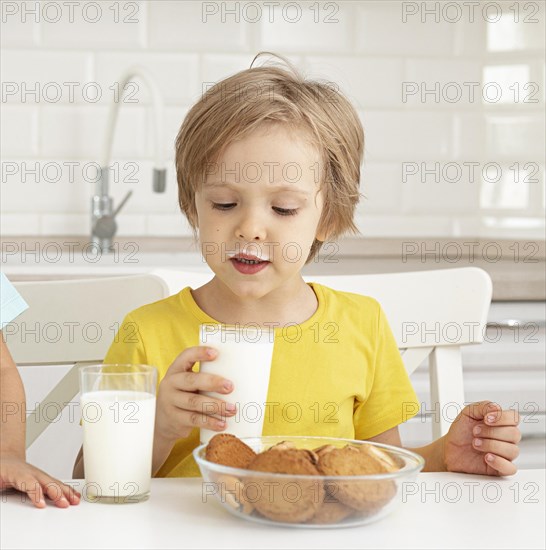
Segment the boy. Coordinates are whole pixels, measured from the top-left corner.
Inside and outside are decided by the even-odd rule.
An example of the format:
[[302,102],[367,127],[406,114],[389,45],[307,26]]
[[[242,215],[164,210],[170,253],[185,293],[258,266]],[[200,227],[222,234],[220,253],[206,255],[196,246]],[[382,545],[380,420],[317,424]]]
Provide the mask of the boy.
[[[108,363],[147,363],[157,366],[159,374],[152,471],[156,477],[200,475],[190,452],[199,444],[199,427],[222,431],[226,424],[205,412],[212,402],[225,417],[235,414],[235,404],[229,402],[232,381],[194,371],[195,362],[214,359],[215,351],[198,345],[198,324],[209,322],[275,327],[275,344],[267,400],[274,408],[264,420],[263,435],[317,435],[371,440],[401,446],[397,425],[404,421],[403,404],[418,403],[391,332],[378,303],[369,297],[336,291],[315,283],[305,284],[300,269],[315,256],[324,241],[356,229],[352,217],[359,198],[360,167],[364,144],[363,131],[355,110],[343,96],[325,84],[304,81],[296,72],[268,66],[245,70],[215,85],[189,112],[176,139],[176,160],[180,207],[199,236],[203,256],[216,276],[199,289],[184,288],[179,294],[132,311],[126,318],[104,361]],[[497,475],[512,474],[520,436],[513,411],[503,411],[495,404],[483,402],[465,408],[446,436],[416,451],[425,457],[427,470],[450,470]],[[296,423],[286,412],[288,405],[295,403],[302,414]],[[225,402],[198,394],[207,390],[226,394]],[[73,476],[83,476],[81,452]],[[481,439],[474,437],[480,427]]]
[[[37,508],[42,508],[46,506],[44,494],[58,507],[65,508],[79,503],[80,493],[44,472],[26,462],[25,441],[25,395],[23,385],[15,364],[4,340],[2,331],[7,323],[12,321],[29,307],[3,273],[0,272],[0,296],[1,300],[0,315],[0,400],[2,408],[2,417],[0,437],[0,489],[14,488],[27,494]],[[13,404],[18,407],[20,403],[22,410],[17,410],[17,414],[7,414]]]

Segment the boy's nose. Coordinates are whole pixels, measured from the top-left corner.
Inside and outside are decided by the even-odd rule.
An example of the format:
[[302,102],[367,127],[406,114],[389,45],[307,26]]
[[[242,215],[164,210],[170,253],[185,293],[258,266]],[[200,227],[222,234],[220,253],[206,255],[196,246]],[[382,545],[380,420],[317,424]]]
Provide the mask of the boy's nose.
[[236,229],[236,235],[238,238],[246,240],[247,242],[256,240],[261,241],[265,240],[266,236],[266,231],[263,219],[261,222],[258,215],[254,215],[244,214]]

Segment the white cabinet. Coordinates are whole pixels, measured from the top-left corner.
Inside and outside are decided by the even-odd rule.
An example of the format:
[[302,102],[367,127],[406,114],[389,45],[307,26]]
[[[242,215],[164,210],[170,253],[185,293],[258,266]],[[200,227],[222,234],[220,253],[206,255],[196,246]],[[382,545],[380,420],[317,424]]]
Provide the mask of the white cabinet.
[[[482,344],[463,347],[462,351],[466,402],[473,402],[487,399],[497,402],[505,408],[517,409],[521,415],[520,429],[523,435],[520,454],[517,461],[519,468],[546,467],[546,378],[545,373],[546,339],[545,319],[546,307],[544,302],[494,302],[491,306],[485,340]],[[404,444],[410,446],[423,444],[430,441],[432,414],[445,414],[452,419],[458,412],[455,407],[441,411],[431,406],[428,388],[428,371],[425,362],[414,374],[411,379],[422,404],[422,409],[419,415],[402,426],[400,430]],[[508,324],[514,324],[513,328],[508,328]]]

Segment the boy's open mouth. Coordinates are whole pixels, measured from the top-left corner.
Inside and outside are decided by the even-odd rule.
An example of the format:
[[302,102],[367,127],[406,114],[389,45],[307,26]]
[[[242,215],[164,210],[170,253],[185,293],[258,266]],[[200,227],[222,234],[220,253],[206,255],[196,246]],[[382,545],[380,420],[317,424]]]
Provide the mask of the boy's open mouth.
[[238,271],[244,274],[253,274],[258,272],[265,268],[270,262],[267,260],[263,260],[255,256],[250,255],[246,254],[238,254],[229,259],[230,261]]

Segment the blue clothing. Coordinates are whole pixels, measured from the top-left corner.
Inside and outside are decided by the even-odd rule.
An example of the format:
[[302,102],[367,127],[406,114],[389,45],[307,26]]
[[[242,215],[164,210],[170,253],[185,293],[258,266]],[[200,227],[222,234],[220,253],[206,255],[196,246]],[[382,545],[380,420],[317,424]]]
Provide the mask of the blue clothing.
[[11,322],[19,315],[28,308],[27,304],[10,282],[4,274],[0,271],[0,330],[4,329],[5,325]]

